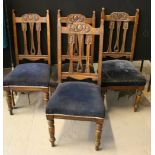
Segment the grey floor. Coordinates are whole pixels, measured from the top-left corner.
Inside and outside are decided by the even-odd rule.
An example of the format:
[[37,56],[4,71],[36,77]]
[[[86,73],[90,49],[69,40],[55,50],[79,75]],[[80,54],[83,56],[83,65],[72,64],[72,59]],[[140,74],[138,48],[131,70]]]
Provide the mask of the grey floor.
[[[109,155],[150,155],[151,125],[151,119],[150,112],[151,114],[150,101],[150,92],[146,92],[148,83],[147,84],[144,93],[141,100],[141,104],[138,112],[134,113],[132,105],[135,99],[135,95],[130,96],[126,95],[120,95],[120,92],[108,91],[107,97],[106,110],[106,116],[103,128],[101,143],[101,151],[96,152],[94,148],[95,136],[95,123],[91,122],[87,122],[60,120],[55,120],[56,132],[56,147],[52,148],[49,141],[48,127],[45,115],[45,104],[43,104],[43,93],[31,93],[30,96],[31,103],[29,105],[27,94],[19,94],[15,97],[16,103],[16,109],[14,109],[14,115],[12,116],[9,115],[4,93],[4,150],[4,155],[70,155],[87,155],[94,154],[102,155],[100,154]],[[144,61],[143,75],[149,80],[150,72],[150,65],[149,61]],[[134,62],[135,66],[139,69],[140,65],[140,62]]]

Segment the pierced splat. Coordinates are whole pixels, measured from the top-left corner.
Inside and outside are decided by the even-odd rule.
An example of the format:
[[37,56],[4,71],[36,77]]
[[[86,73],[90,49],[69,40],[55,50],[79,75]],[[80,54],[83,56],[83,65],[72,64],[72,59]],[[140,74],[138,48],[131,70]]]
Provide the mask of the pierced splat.
[[41,23],[36,23],[36,25],[37,37],[38,49],[37,54],[40,55],[41,55],[41,51],[40,38],[41,27]]
[[69,71],[69,72],[73,72],[73,50],[75,42],[75,35],[71,35],[70,33],[68,40],[69,52],[70,58]]
[[107,52],[111,52],[112,50],[112,46],[111,48],[112,44],[113,32],[115,24],[114,20],[113,22],[112,20],[109,24],[110,33],[109,36],[109,44]]
[[33,31],[34,27],[34,23],[32,22],[33,23],[29,23],[30,27],[31,37],[31,45],[30,54],[35,55],[36,51],[34,44],[34,36]]
[[27,30],[27,23],[23,23],[21,24],[23,33],[24,41],[24,54],[27,55],[28,55],[27,42],[27,38],[26,34]]
[[119,50],[119,41],[120,31],[121,25],[121,21],[117,21],[117,32],[116,41],[114,47],[114,51],[118,52]]
[[79,57],[78,60],[77,71],[80,72],[81,72],[83,68],[82,65],[83,67],[82,63],[83,49],[83,41],[84,35],[80,34],[78,36],[77,34],[78,45],[79,49],[78,47],[78,53]]
[[123,39],[121,48],[120,52],[124,52],[125,50],[125,48],[126,36],[128,28],[128,24],[130,23],[127,22],[123,22],[123,31],[124,29],[123,34]]
[[91,47],[93,40],[93,36],[91,35],[86,35],[86,37],[85,42],[87,46],[86,47],[86,73],[90,73],[90,58],[89,60]]

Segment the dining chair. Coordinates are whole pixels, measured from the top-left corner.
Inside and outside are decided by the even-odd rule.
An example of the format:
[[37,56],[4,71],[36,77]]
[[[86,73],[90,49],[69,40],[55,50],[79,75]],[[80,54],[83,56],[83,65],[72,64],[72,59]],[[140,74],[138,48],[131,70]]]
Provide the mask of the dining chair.
[[[96,139],[95,150],[99,150],[102,129],[105,113],[104,104],[102,98],[100,89],[101,81],[102,56],[103,40],[103,20],[99,28],[94,28],[90,25],[83,22],[79,22],[69,23],[65,26],[61,26],[61,20],[62,19],[58,18],[57,29],[57,34],[58,40],[57,44],[58,64],[58,76],[59,84],[52,96],[50,98],[46,110],[46,117],[48,121],[50,138],[51,145],[55,147],[55,131],[54,120],[55,118],[60,119],[86,121],[91,121],[96,122]],[[98,63],[98,72],[91,72],[90,69],[91,63],[90,58],[91,52],[91,45],[93,41],[92,35],[99,36],[99,51],[97,52],[99,56]],[[64,61],[62,51],[63,53],[62,38],[63,35],[68,35],[69,57],[67,57],[69,63],[69,67],[65,71],[62,69],[63,61]],[[79,38],[79,46],[81,46],[83,38],[86,48],[82,58],[82,50],[78,50],[78,56],[74,51],[76,41],[75,37],[75,33]],[[91,83],[82,81],[70,81],[64,82],[66,78],[78,79],[76,80],[92,79],[95,83]],[[82,66],[84,62],[85,67]]]
[[[95,27],[96,20],[95,11],[92,12],[92,17],[87,17],[82,14],[78,13],[72,13],[66,16],[62,16],[61,14],[61,10],[59,8],[57,15],[57,19],[60,19],[60,22],[62,26],[66,26],[69,23],[80,22],[84,22],[91,25],[93,27]],[[51,79],[51,86],[56,87],[58,84],[58,78],[57,65],[53,65],[55,66],[52,66]],[[69,37],[69,33],[67,37],[66,35],[63,39],[62,37],[63,42],[63,46],[66,46],[66,49],[64,49],[63,54],[63,60],[67,60],[69,57],[69,52],[68,54],[69,49],[68,48],[67,41]],[[84,40],[82,40],[81,48],[80,46],[79,48],[79,43],[77,34],[75,34],[75,47],[73,52],[74,52],[76,55],[79,50],[80,47],[83,52],[84,50]],[[93,65],[94,59],[94,36],[92,36],[91,52],[90,59],[92,65]],[[64,61],[62,68],[64,70],[68,69],[69,63]]]
[[13,9],[12,11],[13,30],[14,42],[14,46],[16,62],[16,66],[14,70],[12,71],[4,78],[3,83],[3,87],[6,94],[6,97],[9,111],[12,116],[13,112],[13,109],[15,105],[14,100],[13,92],[31,92],[36,91],[36,92],[40,91],[45,93],[45,95],[44,99],[47,103],[49,96],[49,88],[50,70],[51,58],[50,35],[50,27],[49,14],[49,10],[46,11],[46,15],[47,16],[43,17],[38,14],[34,13],[28,13],[24,14],[20,17],[15,15],[15,11]]
[[139,19],[139,9],[136,9],[136,12],[134,16],[130,16],[128,13],[124,12],[113,12],[109,15],[105,15],[104,10],[104,8],[102,8],[101,15],[101,19],[105,20],[104,21],[104,25],[108,26],[109,27],[105,30],[104,37],[108,40],[107,43],[107,47],[103,46],[105,47],[103,51],[103,59],[107,60],[103,60],[102,67],[102,86],[104,93],[108,89],[121,91],[124,90],[135,90],[136,92],[136,96],[134,106],[134,111],[137,111],[138,106],[139,106],[141,95],[146,83],[145,77],[141,74],[139,70],[135,68],[135,67],[132,63],[134,56],[135,47],[136,43],[136,37]]

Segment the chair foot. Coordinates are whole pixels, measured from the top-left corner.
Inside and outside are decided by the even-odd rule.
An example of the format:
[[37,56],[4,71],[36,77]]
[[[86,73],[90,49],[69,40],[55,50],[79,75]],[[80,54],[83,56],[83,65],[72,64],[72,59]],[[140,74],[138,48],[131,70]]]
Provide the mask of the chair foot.
[[49,131],[50,137],[51,146],[54,147],[55,145],[55,140],[56,140],[54,136],[55,134],[55,128],[54,123],[54,119],[50,120],[48,120]]
[[141,97],[142,93],[142,91],[140,90],[136,90],[136,96],[134,106],[134,112],[136,112],[139,107]]
[[46,105],[47,104],[49,99],[49,93],[46,92],[44,97],[44,101]]
[[99,121],[97,121],[96,124],[96,139],[95,150],[98,151],[99,150],[101,137],[102,132],[103,120]]
[[13,111],[12,104],[12,98],[11,91],[9,90],[4,91],[6,92],[6,98],[8,106],[8,109],[10,113],[10,115],[13,115],[12,109]]

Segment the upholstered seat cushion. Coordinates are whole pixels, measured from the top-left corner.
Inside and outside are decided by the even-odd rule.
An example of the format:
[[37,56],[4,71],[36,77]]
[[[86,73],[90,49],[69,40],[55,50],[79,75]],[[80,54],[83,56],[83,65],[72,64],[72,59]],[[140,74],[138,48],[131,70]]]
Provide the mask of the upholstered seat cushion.
[[4,78],[3,85],[6,86],[14,85],[19,86],[45,86],[45,87],[49,86],[50,74],[50,66],[48,64],[42,63],[27,63],[23,64],[20,64]]
[[102,117],[102,119],[105,115],[105,111],[103,101],[102,99],[100,90],[98,86],[92,83],[84,82],[65,82],[59,84],[54,93],[49,100],[49,102],[46,109],[46,114],[57,114],[70,115],[83,116]]
[[[51,71],[51,75],[50,86],[55,87],[58,85],[58,68],[57,67],[59,66],[55,65],[53,67],[52,65]],[[69,63],[65,63],[63,64],[62,65],[62,71],[64,72],[68,72],[69,68]],[[77,80],[72,78],[68,78],[64,80],[62,81],[77,81]],[[93,73],[95,72],[94,69],[93,65],[90,65],[90,72]],[[94,82],[90,79],[86,79],[84,80],[81,81],[88,82]],[[82,72],[84,72],[86,67],[85,63],[83,66],[83,68]],[[74,70],[77,66],[77,63],[74,63]]]
[[144,86],[146,83],[146,81],[144,77],[135,67],[130,61],[124,60],[106,60],[108,61],[103,61],[102,68],[102,86]]

